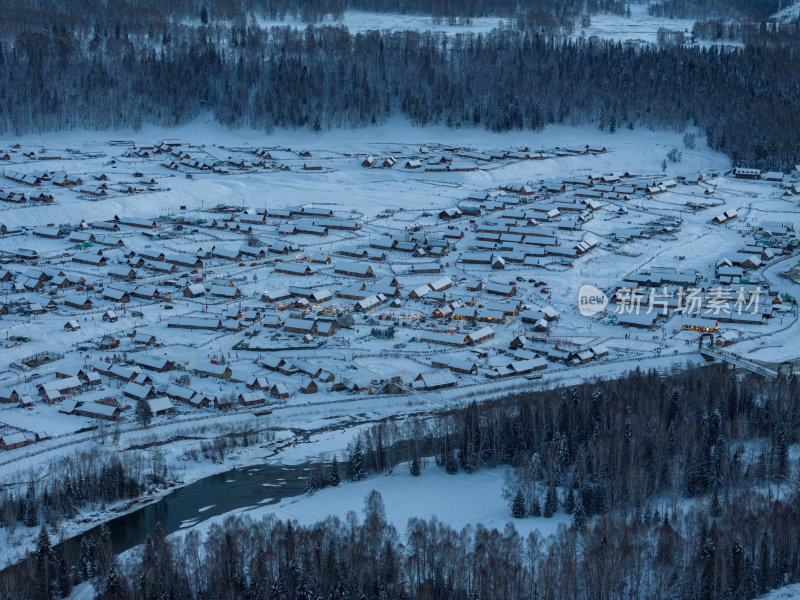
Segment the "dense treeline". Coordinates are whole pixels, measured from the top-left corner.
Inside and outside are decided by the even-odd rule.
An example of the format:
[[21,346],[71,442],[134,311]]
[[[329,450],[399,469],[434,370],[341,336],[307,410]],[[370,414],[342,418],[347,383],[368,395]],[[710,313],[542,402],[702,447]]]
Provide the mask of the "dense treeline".
[[[41,477],[29,476],[27,485],[0,489],[0,534],[5,529],[13,533],[19,526],[36,527],[42,524],[55,528],[84,511],[101,508],[122,500],[137,499],[147,491],[162,488],[170,483],[170,471],[162,453],[156,446],[148,449],[144,452],[128,452],[121,455],[96,449],[67,456],[51,464],[47,476]],[[228,431],[217,429],[214,436],[184,451],[183,458],[191,461],[206,460],[223,463],[231,451],[265,441],[271,437],[270,433],[263,433],[247,428]]]
[[[50,600],[57,598],[67,598],[75,585],[87,580],[96,579],[108,582],[116,577],[116,568],[110,529],[104,523],[96,534],[88,533],[83,535],[77,540],[67,540],[54,544],[45,524],[40,528],[34,549],[21,564],[8,567],[0,573],[0,593],[5,599]],[[156,530],[155,535],[161,536],[160,530]]]
[[763,19],[778,11],[780,6],[780,0],[658,0],[648,6],[648,10],[651,15],[670,18],[695,19]]
[[718,41],[730,41],[741,42],[748,45],[774,47],[796,45],[800,39],[800,18],[789,22],[729,22],[718,20],[698,21],[694,23],[693,32],[697,38]]
[[[436,520],[409,519],[404,537],[388,522],[380,495],[373,491],[365,500],[362,520],[352,513],[344,520],[332,518],[308,527],[278,521],[270,517],[258,521],[239,516],[214,525],[203,541],[195,531],[169,542],[157,530],[124,568],[112,564],[98,583],[101,600],[183,598],[309,600],[320,598],[335,600],[433,599],[442,600],[511,600],[602,599],[610,600],[678,598],[704,600],[744,600],[798,579],[800,559],[800,505],[795,494],[782,499],[751,493],[727,499],[716,517],[701,505],[683,512],[640,518],[616,514],[602,517],[584,528],[561,529],[557,535],[544,539],[535,532],[524,539],[510,526],[501,532],[476,526],[457,531]],[[40,578],[27,581],[27,590],[41,590],[48,581],[39,569]],[[52,598],[28,592],[19,598]],[[35,556],[30,567],[36,570]]]
[[212,527],[203,541],[195,531],[168,542],[158,527],[125,567],[114,561],[107,527],[97,536],[85,536],[77,547],[52,546],[47,532],[42,528],[34,553],[0,583],[0,593],[9,600],[64,598],[78,581],[95,577],[102,600],[182,598],[307,600],[382,599],[579,599],[678,598],[712,600],[744,600],[798,579],[800,567],[800,498],[790,492],[780,499],[769,494],[747,493],[724,499],[716,516],[702,503],[676,513],[602,516],[580,528],[562,528],[556,536],[544,539],[536,532],[523,539],[512,527],[500,532],[479,526],[457,531],[435,520],[410,519],[402,537],[387,520],[379,493],[371,492],[365,500],[362,520],[352,513],[344,521],[332,518],[307,528],[269,518],[257,521],[239,515]]
[[470,17],[491,16],[512,17],[518,13],[535,12],[542,12],[558,17],[569,14],[574,15],[581,13],[593,14],[604,11],[614,12],[623,15],[628,2],[616,0],[447,0],[347,0],[348,7],[372,12],[393,13],[430,14],[434,16],[465,16]]
[[31,478],[21,491],[11,487],[0,490],[0,534],[7,540],[20,527],[41,529],[34,550],[22,564],[5,569],[0,577],[0,596],[42,600],[68,596],[74,585],[89,578],[105,577],[113,562],[113,552],[110,531],[106,526],[101,527],[98,535],[88,534],[81,536],[79,542],[68,541],[52,546],[49,531],[57,531],[66,520],[73,519],[85,511],[103,508],[118,501],[139,498],[144,491],[163,484],[167,476],[167,467],[160,452],[152,451],[148,458],[126,456],[122,459],[116,454],[91,451],[65,457],[51,465],[51,475],[40,479]]
[[53,467],[53,475],[40,481],[32,478],[24,488],[15,492],[14,487],[0,491],[0,532],[4,527],[13,532],[17,526],[36,527],[42,523],[55,528],[64,520],[73,518],[85,508],[97,508],[121,500],[138,498],[143,490],[163,484],[167,477],[167,466],[159,452],[153,451],[148,459],[141,458],[121,460],[116,454],[106,455],[94,451],[65,458]]
[[139,128],[143,123],[174,126],[211,111],[222,125],[251,127],[268,131],[278,127],[312,127],[318,116],[323,127],[361,126],[378,123],[399,112],[417,125],[479,126],[498,131],[541,128],[550,123],[630,127],[679,128],[695,124],[705,131],[710,146],[754,167],[788,168],[800,160],[800,88],[795,85],[800,67],[796,48],[748,48],[738,51],[676,47],[637,49],[610,42],[560,42],[535,34],[506,31],[450,38],[417,32],[350,34],[344,29],[327,27],[304,31],[215,26],[211,31],[193,29],[155,48],[114,34],[93,36],[86,49],[72,34],[22,34],[13,46],[0,47],[0,130],[3,134],[76,128]]
[[272,19],[299,18],[309,23],[317,23],[326,17],[339,21],[346,10],[350,9],[381,13],[419,14],[435,17],[477,17],[486,16],[509,17],[527,13],[545,13],[557,18],[569,15],[607,11],[624,14],[627,0],[356,0],[173,0],[166,2],[155,0],[111,0],[107,2],[92,0],[1,0],[0,9],[4,17],[0,24],[0,35],[16,35],[24,31],[51,31],[55,28],[81,33],[86,35],[97,29],[113,31],[117,26],[130,33],[159,32],[173,22],[185,22],[200,25],[218,22],[234,22],[240,25],[246,24],[251,17]]
[[[122,576],[116,570],[103,586],[103,599],[167,597],[313,599],[409,598],[432,599],[678,598],[713,600],[747,599],[800,577],[800,510],[797,472],[792,471],[787,447],[798,440],[800,398],[795,380],[738,377],[723,366],[694,369],[666,376],[636,371],[617,381],[592,383],[468,407],[423,423],[377,425],[354,440],[344,472],[351,481],[388,469],[410,456],[412,473],[421,453],[434,452],[438,464],[451,472],[508,464],[537,465],[548,490],[555,484],[577,491],[575,514],[585,509],[586,514],[549,539],[534,534],[525,539],[509,528],[501,533],[476,526],[458,532],[436,521],[410,520],[403,538],[388,521],[378,492],[366,498],[362,522],[355,515],[302,527],[268,518],[259,522],[235,517],[213,527],[204,542],[194,533],[172,543],[155,533]],[[338,486],[340,471],[335,463],[331,468],[330,484]],[[203,556],[225,557],[210,565]],[[679,497],[694,499],[677,507]],[[409,438],[404,451],[397,439]]]
[[[664,378],[654,372],[635,372],[619,380],[538,393],[496,403],[469,405],[466,409],[403,426],[380,424],[360,435],[350,449],[347,477],[356,481],[371,472],[391,471],[400,461],[420,462],[424,455],[435,455],[437,465],[452,473],[510,464],[517,467],[516,476],[508,485],[508,496],[515,514],[514,499],[520,495],[522,517],[543,511],[549,517],[561,507],[569,514],[579,505],[585,516],[616,511],[643,513],[654,500],[708,497],[716,507],[723,496],[775,482],[783,482],[793,477],[788,448],[800,436],[800,397],[795,379],[766,381],[754,376],[739,379],[724,367],[707,367]],[[325,485],[325,476],[319,476],[312,489]]]

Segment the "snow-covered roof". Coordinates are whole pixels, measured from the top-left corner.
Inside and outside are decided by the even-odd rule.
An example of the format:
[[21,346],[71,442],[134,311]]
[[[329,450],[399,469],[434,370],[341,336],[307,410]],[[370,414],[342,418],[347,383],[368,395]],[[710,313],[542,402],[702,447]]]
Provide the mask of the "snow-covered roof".
[[92,402],[87,402],[78,407],[78,410],[88,414],[106,417],[112,417],[119,409],[118,407]]
[[157,414],[163,412],[174,409],[172,403],[168,397],[158,397],[147,401],[148,402],[150,409],[153,414]]

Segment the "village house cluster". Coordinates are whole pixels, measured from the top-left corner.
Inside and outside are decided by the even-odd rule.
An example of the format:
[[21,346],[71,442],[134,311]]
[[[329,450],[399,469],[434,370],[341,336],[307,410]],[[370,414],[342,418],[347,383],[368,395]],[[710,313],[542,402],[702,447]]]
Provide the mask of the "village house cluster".
[[[745,222],[727,202],[720,213],[719,186],[751,173],[685,173],[668,179],[629,171],[588,172],[460,190],[474,171],[606,155],[605,147],[494,150],[437,147],[353,153],[245,147],[198,147],[167,139],[149,147],[113,141],[101,155],[11,148],[4,180],[15,185],[7,210],[39,210],[32,193],[52,196],[44,203],[77,207],[129,195],[123,206],[134,206],[134,194],[164,194],[244,174],[314,177],[349,168],[369,178],[388,172],[406,186],[452,181],[455,192],[428,205],[384,207],[350,203],[335,194],[318,193],[312,202],[271,201],[262,205],[232,201],[176,206],[159,214],[120,210],[100,218],[31,226],[0,225],[0,314],[8,360],[0,368],[0,448],[15,448],[77,430],[92,422],[133,421],[133,408],[144,401],[158,418],[223,410],[269,411],[277,405],[300,405],[318,398],[429,393],[506,378],[537,379],[545,372],[642,355],[628,328],[690,333],[715,332],[727,344],[793,310],[793,301],[760,275],[764,267],[791,254],[795,247],[794,224],[780,219]],[[676,257],[669,265],[638,258],[654,246],[670,244],[690,222],[741,241],[719,257]],[[574,294],[585,278],[608,293],[610,309],[591,319],[579,315]],[[790,178],[759,174],[760,180],[745,183],[791,194]],[[30,168],[45,160],[55,160],[60,170]],[[70,155],[75,171],[62,170]]]

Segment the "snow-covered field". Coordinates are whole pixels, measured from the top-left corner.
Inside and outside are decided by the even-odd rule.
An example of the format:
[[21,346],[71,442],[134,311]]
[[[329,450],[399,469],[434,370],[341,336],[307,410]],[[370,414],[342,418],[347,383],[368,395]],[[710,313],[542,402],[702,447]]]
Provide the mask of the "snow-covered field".
[[[507,26],[506,19],[494,17],[481,17],[472,19],[468,22],[453,23],[445,19],[435,19],[431,17],[420,15],[381,13],[375,13],[353,10],[349,10],[344,13],[342,20],[333,20],[329,15],[316,26],[344,26],[352,33],[361,33],[374,30],[385,31],[404,31],[408,30],[427,31],[452,35],[467,33],[484,33]],[[254,19],[257,25],[264,28],[287,26],[304,29],[309,25],[298,18],[288,17],[282,20],[274,20],[262,18]]]
[[773,19],[789,21],[796,18],[800,13],[800,2],[793,2],[779,11],[769,17]]
[[792,600],[800,598],[800,584],[793,584],[772,591],[760,597],[760,600]]
[[657,34],[660,27],[673,31],[680,31],[690,35],[693,27],[694,21],[690,19],[669,19],[648,15],[647,3],[630,3],[631,17],[608,14],[599,14],[591,16],[591,23],[589,27],[585,28],[580,27],[580,23],[576,23],[575,34],[579,36],[583,34],[617,41],[635,40],[653,43],[657,42]]
[[[488,528],[502,530],[509,522],[524,536],[536,530],[544,537],[555,534],[560,526],[569,526],[570,516],[560,513],[551,518],[511,519],[507,501],[501,496],[506,469],[491,469],[469,474],[462,473],[451,475],[434,466],[425,469],[420,477],[411,477],[405,464],[399,466],[394,474],[374,477],[355,483],[346,483],[334,488],[326,488],[310,496],[306,495],[265,506],[244,507],[240,512],[256,519],[271,513],[280,519],[290,519],[309,526],[330,516],[336,516],[343,519],[352,510],[360,515],[365,498],[373,488],[381,493],[388,519],[403,536],[406,526],[410,518],[436,519],[458,530],[470,525],[481,524]],[[205,532],[212,524],[222,521],[224,516],[207,520],[198,525],[184,529],[181,533],[193,529]],[[264,499],[269,499],[267,488]]]
[[[455,35],[467,33],[485,33],[495,29],[516,27],[512,20],[493,17],[474,18],[467,22],[454,23],[444,19],[437,19],[426,16],[368,12],[347,10],[340,21],[334,20],[329,16],[316,26],[343,26],[353,33],[361,33],[372,30],[387,31],[399,31],[412,30]],[[680,31],[690,35],[694,24],[693,19],[670,19],[648,15],[648,3],[630,3],[631,16],[602,13],[591,16],[589,27],[582,27],[578,18],[571,36],[575,38],[596,36],[603,39],[623,42],[628,41],[656,43],[658,30],[664,28],[673,31]],[[309,25],[298,18],[288,17],[282,20],[274,20],[259,18],[254,20],[255,24],[264,28],[286,26],[303,29]]]

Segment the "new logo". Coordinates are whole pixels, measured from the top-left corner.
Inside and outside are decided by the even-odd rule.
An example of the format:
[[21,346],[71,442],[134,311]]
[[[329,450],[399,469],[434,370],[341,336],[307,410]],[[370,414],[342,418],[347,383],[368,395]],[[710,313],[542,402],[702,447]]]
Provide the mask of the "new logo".
[[580,312],[583,316],[590,317],[604,310],[608,303],[608,297],[603,291],[591,285],[586,284],[581,287],[578,293],[578,307]]

